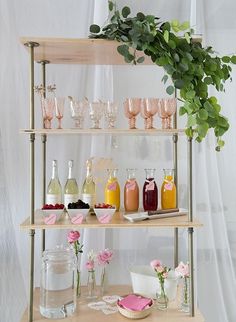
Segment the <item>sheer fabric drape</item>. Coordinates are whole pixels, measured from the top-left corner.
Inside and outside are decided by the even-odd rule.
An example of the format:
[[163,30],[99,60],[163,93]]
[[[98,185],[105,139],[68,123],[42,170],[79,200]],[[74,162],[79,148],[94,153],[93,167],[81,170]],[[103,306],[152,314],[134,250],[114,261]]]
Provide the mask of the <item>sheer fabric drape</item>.
[[[19,225],[28,215],[29,206],[28,137],[19,134],[19,128],[28,128],[28,56],[25,50],[19,43],[19,36],[34,36],[80,38],[87,37],[89,25],[94,22],[101,25],[108,15],[106,1],[44,0],[39,2],[26,0],[20,1],[15,0],[9,1],[0,0],[0,58],[1,63],[0,76],[1,101],[0,108],[0,187],[1,191],[0,216],[1,220],[0,237],[1,268],[0,281],[0,314],[2,321],[20,321],[20,316],[26,305],[28,290],[28,232],[19,232]],[[204,224],[204,228],[197,230],[195,240],[196,250],[197,300],[207,322],[235,322],[236,292],[235,278],[236,244],[235,236],[236,226],[234,215],[236,204],[234,196],[235,182],[234,166],[236,158],[235,143],[235,126],[233,122],[236,113],[234,107],[235,95],[234,82],[226,85],[226,94],[216,93],[226,113],[231,121],[231,130],[226,136],[226,146],[220,154],[216,154],[214,150],[215,141],[211,134],[202,145],[194,144],[194,187],[196,206],[195,213]],[[67,159],[75,159],[75,170],[80,186],[83,182],[85,161],[89,156],[112,157],[119,167],[119,179],[122,187],[126,178],[125,168],[136,166],[137,170],[137,178],[141,188],[144,180],[144,167],[153,167],[157,169],[157,181],[160,187],[163,168],[172,167],[172,139],[146,138],[116,138],[118,147],[114,149],[111,138],[92,138],[48,138],[47,178],[50,178],[51,159],[58,159],[61,183],[65,183]],[[117,126],[125,128],[128,122],[123,115],[122,103],[125,97],[161,97],[166,94],[160,81],[163,75],[157,69],[149,67],[113,67],[61,66],[47,65],[47,83],[56,83],[58,95],[81,97],[86,96],[90,99],[116,99],[119,103],[119,115]],[[171,230],[161,231],[146,229],[124,231],[116,229],[103,231],[99,230],[81,230],[85,253],[92,248],[97,251],[106,246],[115,249],[115,257],[110,266],[111,283],[130,283],[128,268],[135,264],[148,264],[152,258],[161,258],[168,266],[173,266],[173,234]],[[234,1],[174,1],[144,1],[118,0],[117,6],[130,5],[133,13],[141,11],[157,15],[164,20],[168,19],[191,20],[197,31],[203,33],[205,44],[213,44],[221,54],[231,53],[236,49],[234,36],[236,27],[232,14],[236,10]],[[187,206],[186,177],[186,141],[182,137],[179,141],[179,176],[180,206]],[[36,172],[36,207],[41,207],[41,139],[36,139],[36,165],[40,170]],[[66,231],[47,234],[47,248],[66,242]],[[35,281],[38,286],[40,266],[40,232],[36,232],[36,244]],[[180,230],[180,259],[187,261],[187,232]],[[38,97],[35,101],[37,127],[40,127],[41,118]],[[67,109],[63,123],[67,127],[73,126]],[[40,66],[36,66],[36,84],[40,84]],[[138,118],[138,126],[143,127],[142,118]],[[84,271],[85,255],[80,262]],[[102,200],[102,186],[99,195]],[[86,281],[86,273],[81,278]],[[234,68],[233,79],[236,74]],[[159,120],[156,125],[160,126]]]

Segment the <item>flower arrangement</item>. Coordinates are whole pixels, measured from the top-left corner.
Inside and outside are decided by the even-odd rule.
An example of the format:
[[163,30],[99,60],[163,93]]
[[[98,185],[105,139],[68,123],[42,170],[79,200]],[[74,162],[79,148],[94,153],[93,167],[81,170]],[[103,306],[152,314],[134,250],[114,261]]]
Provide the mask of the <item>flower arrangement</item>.
[[80,272],[78,268],[78,257],[79,253],[83,253],[82,247],[83,249],[83,244],[80,244],[79,240],[80,236],[80,235],[79,231],[70,231],[67,236],[67,240],[69,244],[74,246],[74,249],[77,260],[77,280],[76,293],[77,297],[79,297],[81,293],[80,275]]
[[94,271],[95,267],[95,264],[96,254],[92,249],[88,254],[88,256],[87,254],[88,259],[85,265],[86,265],[87,270],[90,271]]
[[158,308],[161,309],[166,309],[168,304],[168,299],[166,295],[164,286],[165,280],[168,276],[168,271],[169,273],[170,269],[163,265],[161,261],[157,259],[150,261],[150,264],[153,269],[154,269],[157,274],[158,279],[159,279],[161,293],[157,296]]
[[113,257],[113,251],[109,250],[110,249],[105,249],[101,251],[100,251],[97,256],[97,260],[99,265],[102,266],[101,281],[101,295],[103,295],[107,289],[107,283],[108,285],[107,279],[106,266],[109,264]]
[[189,264],[187,263],[185,264],[181,261],[178,266],[178,267],[175,268],[175,273],[176,271],[177,275],[184,279],[182,280],[184,281],[183,288],[182,297],[181,310],[185,312],[189,312],[189,275]]

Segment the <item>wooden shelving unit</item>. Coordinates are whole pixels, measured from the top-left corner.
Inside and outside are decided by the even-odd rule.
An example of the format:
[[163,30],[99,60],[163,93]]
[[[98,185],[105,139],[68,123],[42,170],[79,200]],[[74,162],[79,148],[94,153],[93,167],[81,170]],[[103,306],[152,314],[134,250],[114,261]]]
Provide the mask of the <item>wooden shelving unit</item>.
[[[107,315],[100,311],[96,311],[88,308],[87,304],[88,304],[87,300],[84,298],[78,300],[77,307],[76,311],[73,317],[69,317],[64,319],[53,320],[42,317],[39,311],[39,289],[36,289],[35,292],[34,317],[36,322],[56,321],[61,322],[90,322],[96,320],[96,322],[125,322],[130,321],[124,317],[118,312],[113,314]],[[204,319],[202,315],[199,310],[196,310],[195,316],[190,319],[188,315],[185,313],[178,311],[176,302],[170,302],[170,306],[167,311],[161,311],[154,307],[152,312],[149,316],[141,320],[148,322],[158,322],[156,321],[165,322],[204,322]],[[133,290],[128,286],[123,285],[121,286],[111,286],[109,289],[109,294],[113,294],[122,295],[127,294]],[[27,310],[26,310],[20,322],[27,322]],[[82,287],[82,295],[85,291],[85,288]],[[98,300],[102,300],[99,297]]]
[[[156,129],[152,130],[104,129],[98,130],[86,129],[82,130],[76,129],[64,129],[60,130],[56,129],[48,130],[35,128],[34,119],[35,114],[34,107],[34,74],[35,62],[40,63],[42,70],[42,84],[46,89],[46,65],[50,63],[55,64],[118,65],[126,65],[122,56],[119,55],[117,51],[118,42],[99,39],[75,39],[41,38],[23,37],[20,41],[28,50],[30,57],[30,128],[21,130],[20,132],[28,135],[30,142],[30,216],[21,225],[21,229],[25,229],[29,230],[30,240],[30,261],[29,284],[29,307],[22,317],[21,322],[35,322],[50,321],[42,317],[39,312],[39,290],[34,290],[34,241],[35,229],[42,229],[42,250],[45,246],[45,230],[81,228],[139,228],[143,227],[168,228],[172,228],[174,232],[174,264],[176,265],[178,261],[178,228],[186,228],[188,232],[189,258],[190,272],[190,293],[191,301],[190,314],[188,315],[178,311],[175,304],[171,305],[167,311],[163,312],[154,309],[152,314],[144,320],[148,322],[158,321],[163,322],[203,322],[204,320],[198,309],[195,309],[194,290],[194,282],[193,243],[193,229],[203,226],[193,215],[192,176],[192,139],[188,139],[188,168],[189,206],[188,214],[180,217],[166,218],[151,220],[147,220],[135,223],[131,223],[123,219],[122,213],[116,213],[109,224],[100,224],[95,217],[90,215],[86,218],[86,222],[80,225],[72,225],[67,216],[61,221],[54,225],[45,225],[42,218],[35,213],[35,139],[39,136],[42,142],[42,170],[43,174],[42,183],[43,188],[42,198],[45,202],[46,184],[46,148],[47,136],[70,135],[118,135],[133,136],[137,135],[148,136],[156,136],[161,135],[172,136],[173,142],[173,165],[175,172],[175,178],[178,177],[178,153],[177,145],[179,136],[184,134],[184,129],[177,129],[177,118],[175,118],[174,125],[175,129],[169,130]],[[90,322],[94,320],[105,322],[113,321],[120,322],[128,320],[117,313],[107,316],[100,312],[89,310],[86,303],[80,300],[78,306],[76,314],[72,317],[58,321],[74,322],[80,320],[83,322]],[[111,294],[117,293],[121,295],[131,291],[126,287],[115,287],[111,289]],[[142,65],[151,65],[152,63],[147,56]],[[196,37],[194,41],[201,42],[201,37]],[[139,53],[140,57],[144,53]],[[176,185],[178,186],[177,178]]]

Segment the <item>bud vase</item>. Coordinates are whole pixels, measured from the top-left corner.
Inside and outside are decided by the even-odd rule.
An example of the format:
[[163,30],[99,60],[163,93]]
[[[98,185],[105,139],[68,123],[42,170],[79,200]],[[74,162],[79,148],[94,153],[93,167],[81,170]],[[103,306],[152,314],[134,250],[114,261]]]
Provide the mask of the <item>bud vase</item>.
[[81,294],[81,284],[80,275],[80,271],[77,267],[77,275],[76,290],[76,294],[77,298],[79,298]]
[[187,313],[189,313],[190,309],[190,284],[189,277],[184,277],[183,280],[182,289],[181,300],[180,311]]
[[102,269],[101,276],[101,280],[100,291],[102,297],[107,291],[108,289],[108,275],[105,265]]
[[156,304],[157,302],[157,308],[160,310],[166,310],[168,307],[168,298],[165,292],[164,286],[164,282],[162,283],[160,283],[160,291],[161,292],[157,293],[157,299]]
[[87,290],[87,298],[89,299],[93,299],[97,298],[96,289],[96,283],[95,274],[95,270],[89,270],[88,273]]

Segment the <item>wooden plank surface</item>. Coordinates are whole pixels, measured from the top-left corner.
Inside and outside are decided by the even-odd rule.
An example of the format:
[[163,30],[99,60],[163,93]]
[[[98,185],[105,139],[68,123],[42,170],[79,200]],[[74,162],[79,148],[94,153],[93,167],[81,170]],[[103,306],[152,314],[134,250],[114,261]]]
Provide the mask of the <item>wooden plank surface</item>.
[[116,212],[113,217],[110,223],[105,224],[99,223],[95,215],[87,214],[86,220],[81,224],[72,224],[67,214],[63,215],[62,219],[56,223],[52,225],[46,225],[43,220],[42,216],[36,214],[35,219],[35,224],[30,226],[30,221],[29,216],[20,226],[21,229],[74,229],[78,227],[83,228],[129,228],[152,227],[171,227],[169,228],[178,227],[200,227],[203,225],[196,219],[192,222],[188,221],[187,214],[179,217],[163,218],[159,219],[145,220],[133,223],[125,219],[122,212]]
[[[77,308],[74,316],[63,319],[59,319],[55,320],[42,317],[39,311],[39,289],[36,289],[35,293],[34,310],[34,321],[37,322],[55,321],[62,322],[92,322],[96,319],[96,322],[126,322],[130,319],[125,318],[118,312],[110,315],[106,315],[101,311],[93,310],[87,307],[88,302],[83,295],[87,288],[83,287],[82,290],[82,297],[78,300],[77,304]],[[204,322],[204,318],[198,309],[196,309],[195,317],[191,317],[186,313],[178,311],[176,302],[170,302],[168,310],[164,311],[161,311],[154,307],[152,313],[147,317],[144,320],[148,322]],[[110,286],[109,291],[109,295],[124,295],[132,292],[131,287],[123,285],[124,286]],[[28,322],[27,317],[27,309],[23,315],[20,322]],[[94,301],[99,301],[102,299],[100,298]]]
[[[34,57],[35,61],[47,60],[51,63],[56,64],[73,64],[96,65],[127,65],[123,57],[117,51],[117,45],[123,44],[116,41],[107,40],[101,39],[76,39],[54,38],[23,37],[19,39],[23,45],[28,42],[35,42],[39,44],[39,47],[35,47],[34,52]],[[153,63],[150,58],[144,55],[145,57],[144,63],[141,65],[152,65]],[[201,36],[195,36],[194,41],[201,42]],[[137,52],[137,57],[143,56],[143,52]]]
[[35,130],[29,129],[21,129],[20,132],[21,133],[29,134],[34,133],[39,135],[43,134],[52,135],[65,135],[69,134],[80,135],[115,135],[142,136],[155,136],[159,135],[162,136],[166,136],[175,134],[184,135],[185,131],[184,129],[151,129],[147,130],[143,129],[86,129],[68,128],[66,129],[33,129]]

